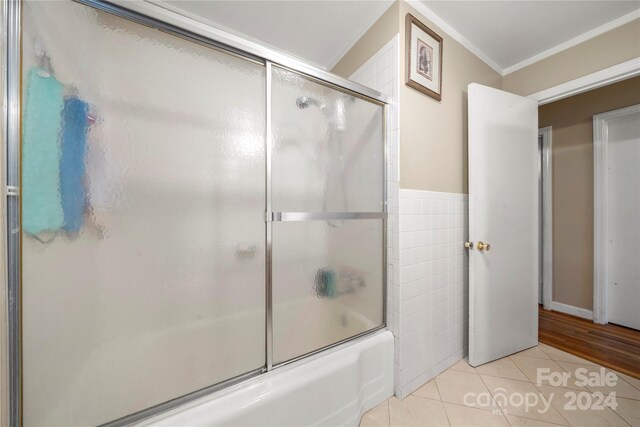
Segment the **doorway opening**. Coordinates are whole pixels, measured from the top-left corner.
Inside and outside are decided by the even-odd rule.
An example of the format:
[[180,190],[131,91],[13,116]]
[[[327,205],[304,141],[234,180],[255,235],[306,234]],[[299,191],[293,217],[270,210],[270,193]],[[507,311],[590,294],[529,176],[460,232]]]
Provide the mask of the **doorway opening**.
[[[539,301],[546,310],[539,310],[539,341],[621,372],[630,366],[639,366],[632,356],[618,358],[616,344],[622,344],[631,349],[640,342],[640,314],[636,313],[640,298],[640,285],[634,277],[633,269],[639,270],[640,252],[634,246],[626,247],[640,231],[637,219],[640,214],[640,190],[634,177],[640,168],[640,78],[635,77],[539,106],[540,192],[541,233]],[[607,157],[605,139],[616,137],[629,150]],[[611,304],[611,291],[627,291]],[[609,121],[621,124],[611,132],[607,125]],[[612,308],[622,315],[614,321],[610,314]],[[545,184],[544,169],[548,160],[549,178]],[[616,267],[618,281],[607,269]],[[583,336],[576,332],[576,328],[586,328]],[[549,133],[549,145],[545,145],[545,133]],[[617,208],[609,208],[610,202],[618,202]],[[548,147],[549,159],[544,158],[544,150]],[[627,136],[635,129],[636,139]],[[628,216],[630,224],[622,224]],[[550,219],[545,221],[545,211]],[[640,376],[636,368],[634,376]]]
[[552,177],[552,126],[540,128],[538,133],[539,163],[539,274],[538,304],[550,311],[552,302],[553,266],[553,213],[552,202],[553,204],[552,191],[553,186]]

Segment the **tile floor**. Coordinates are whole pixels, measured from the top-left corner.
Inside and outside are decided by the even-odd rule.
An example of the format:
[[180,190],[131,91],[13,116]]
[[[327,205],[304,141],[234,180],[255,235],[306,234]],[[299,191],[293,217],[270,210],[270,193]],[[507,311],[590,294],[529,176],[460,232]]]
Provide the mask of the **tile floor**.
[[[536,427],[562,425],[579,427],[624,426],[640,427],[640,380],[618,373],[614,386],[582,386],[576,379],[576,373],[600,373],[601,366],[541,343],[538,346],[499,360],[474,368],[462,360],[401,401],[393,397],[365,414],[360,423],[360,427],[433,426],[489,426]],[[552,381],[543,381],[537,385],[537,368],[548,368],[550,373],[561,374],[567,372],[572,375],[560,387]],[[606,402],[598,408],[590,406],[600,401],[598,391],[606,395],[614,391],[617,405],[614,411]],[[584,406],[588,409],[572,409],[566,405]],[[530,405],[522,404],[521,398],[530,400]],[[470,397],[465,395],[470,392],[475,394]],[[613,371],[603,368],[607,374]]]

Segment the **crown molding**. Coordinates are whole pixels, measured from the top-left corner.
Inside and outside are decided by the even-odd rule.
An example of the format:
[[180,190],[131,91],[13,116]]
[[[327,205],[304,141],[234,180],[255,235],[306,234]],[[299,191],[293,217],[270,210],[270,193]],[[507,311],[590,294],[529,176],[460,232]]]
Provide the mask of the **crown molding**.
[[407,5],[408,4],[432,22],[448,35],[459,43],[502,76],[504,74],[504,70],[486,54],[435,13],[424,4],[418,0],[406,0]]
[[503,68],[494,61],[485,53],[419,0],[406,0],[406,2],[467,49],[497,72],[503,76],[507,75],[532,64],[558,53],[605,33],[640,18],[640,9],[634,11],[613,20],[542,52],[509,67]]
[[333,57],[324,67],[327,71],[331,71],[337,64],[369,30],[389,9],[393,5],[394,1],[389,1],[387,7],[374,19],[372,23],[362,26],[352,39],[348,40],[337,52]]
[[539,61],[565,50],[605,33],[628,23],[632,21],[640,18],[640,9],[638,9],[584,33],[565,42],[559,44],[554,47],[544,51],[516,64],[504,69],[503,76],[514,72]]
[[[507,75],[600,35],[640,18],[640,9],[629,13],[562,43],[511,66],[504,68],[494,61],[484,52],[419,0],[404,0],[409,5],[463,46],[482,61],[502,76]],[[355,36],[351,38],[336,53],[328,64],[311,64],[325,70],[331,70],[372,26],[364,26],[359,29]],[[187,17],[215,27],[221,26],[208,21],[194,14],[185,11],[167,3],[163,0],[145,0],[163,8],[180,14]],[[246,36],[245,34],[237,35],[263,45],[267,44]],[[388,7],[383,10],[374,22],[382,16],[394,2],[390,2]],[[221,29],[234,34],[233,30],[222,27]],[[278,47],[268,46],[274,50],[278,51]],[[305,62],[312,63],[305,58]],[[295,56],[288,53],[289,56]]]

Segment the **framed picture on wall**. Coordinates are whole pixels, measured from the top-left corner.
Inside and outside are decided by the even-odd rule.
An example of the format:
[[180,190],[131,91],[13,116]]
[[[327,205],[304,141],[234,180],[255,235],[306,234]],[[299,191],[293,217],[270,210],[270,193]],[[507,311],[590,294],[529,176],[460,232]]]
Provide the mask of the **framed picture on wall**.
[[406,85],[411,87],[439,101],[442,99],[442,61],[443,39],[416,18],[408,13],[405,20],[406,24],[406,56],[407,60],[406,69]]

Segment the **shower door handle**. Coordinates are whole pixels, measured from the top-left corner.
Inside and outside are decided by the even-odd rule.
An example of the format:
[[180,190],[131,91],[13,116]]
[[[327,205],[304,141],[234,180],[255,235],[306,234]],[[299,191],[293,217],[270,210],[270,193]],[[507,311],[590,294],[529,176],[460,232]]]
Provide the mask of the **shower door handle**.
[[273,212],[271,216],[271,221],[276,222],[314,221],[333,220],[347,220],[370,219],[387,219],[387,212]]

